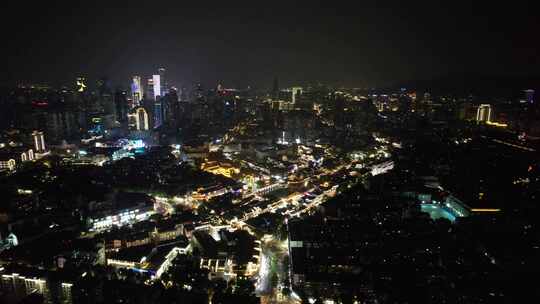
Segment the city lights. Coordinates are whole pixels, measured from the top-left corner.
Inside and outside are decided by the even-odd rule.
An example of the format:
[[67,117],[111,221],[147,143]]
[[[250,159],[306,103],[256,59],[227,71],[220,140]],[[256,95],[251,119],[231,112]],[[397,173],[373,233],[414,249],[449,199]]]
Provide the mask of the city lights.
[[275,303],[280,304],[411,303],[538,303],[534,286],[538,277],[540,166],[540,104],[537,100],[539,60],[538,19],[532,7],[510,3],[503,5],[404,2],[367,5],[361,1],[306,3],[192,3],[176,2],[121,5],[93,1],[68,5],[18,1],[11,5],[2,20],[3,60],[0,94],[0,303]]

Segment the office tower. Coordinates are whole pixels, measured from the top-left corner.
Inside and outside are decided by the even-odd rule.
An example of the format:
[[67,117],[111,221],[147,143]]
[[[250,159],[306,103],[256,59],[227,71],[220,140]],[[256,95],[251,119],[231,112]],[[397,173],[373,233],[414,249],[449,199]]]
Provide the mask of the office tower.
[[144,131],[149,130],[149,117],[147,112],[145,108],[143,107],[139,107],[137,108],[136,108],[134,113],[133,115],[134,117],[136,130],[140,131]]
[[162,125],[163,123],[163,100],[165,99],[160,96],[157,96],[154,105],[154,127],[156,128]]
[[158,96],[162,96],[161,89],[161,79],[160,75],[153,75],[152,79],[153,87],[153,98],[156,99],[157,99]]
[[133,76],[131,87],[132,97],[134,107],[135,106],[139,106],[144,95],[143,94],[143,90],[142,86],[141,77],[139,76]]
[[169,125],[176,127],[179,121],[178,115],[180,110],[179,103],[179,99],[178,92],[176,88],[171,88],[168,94],[164,97],[162,102],[164,107],[163,116],[163,122]]
[[98,104],[100,109],[102,109],[102,115],[104,123],[105,128],[113,128],[116,120],[116,108],[113,93],[110,87],[109,82],[107,78],[102,78],[97,82],[98,94]]
[[121,123],[121,124],[125,122],[127,118],[128,106],[127,93],[126,91],[119,88],[117,88],[115,94],[114,98],[114,102],[116,110],[116,120]]
[[159,68],[158,71],[158,73],[160,77],[160,96],[165,96],[168,92],[168,87],[165,76],[165,72],[166,72],[165,68]]
[[[172,94],[170,90],[168,93],[163,96],[160,100],[161,104],[161,115],[162,119],[161,123],[163,124],[167,123],[168,119],[170,116],[169,112],[171,111],[171,100]],[[175,93],[173,97],[177,98]]]
[[163,121],[163,98],[165,91],[164,77],[165,69],[163,68],[158,69],[158,74],[152,75],[152,84],[154,104],[153,103],[154,121],[154,127],[158,127],[162,125]]
[[42,152],[46,151],[45,141],[44,138],[44,133],[41,131],[37,131],[37,130],[32,133],[32,135],[36,152]]
[[76,80],[76,91],[80,93],[86,92],[85,91],[87,87],[86,83],[86,79],[83,77],[78,77]]
[[480,104],[482,105],[478,106],[476,118],[477,123],[478,122],[490,122],[491,120],[491,105],[489,104]]
[[302,90],[304,90],[300,87],[294,87],[291,89],[292,93],[292,103],[294,104],[296,103],[296,99],[299,94],[302,94]]
[[45,125],[44,127],[48,135],[49,140],[52,140],[56,142],[65,139],[72,131],[69,129],[73,128],[73,125],[70,126],[70,118],[73,118],[68,116],[69,112],[57,111],[46,112],[45,116]]
[[531,89],[528,89],[524,91],[525,95],[525,99],[528,104],[530,104],[534,103],[534,97],[535,91]]
[[146,98],[154,100],[153,99],[155,98],[154,89],[154,80],[153,78],[149,78],[147,81],[147,93]]

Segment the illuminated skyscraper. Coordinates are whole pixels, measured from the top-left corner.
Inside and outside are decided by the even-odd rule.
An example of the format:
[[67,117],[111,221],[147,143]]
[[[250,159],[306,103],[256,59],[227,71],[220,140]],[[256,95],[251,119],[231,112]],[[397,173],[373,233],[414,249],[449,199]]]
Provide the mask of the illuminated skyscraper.
[[44,133],[36,130],[32,134],[33,139],[35,148],[35,151],[39,153],[46,151],[46,149],[44,137]]
[[147,81],[147,85],[146,90],[145,99],[149,100],[153,100],[154,98],[154,82],[153,78],[148,78]]
[[153,75],[152,79],[153,87],[153,97],[156,101],[158,97],[158,96],[162,96],[161,91],[161,78],[159,74],[157,75]]
[[135,106],[139,106],[142,99],[144,95],[143,94],[143,90],[142,86],[141,77],[139,76],[133,76],[133,80],[131,86],[132,98],[134,107]]
[[478,108],[477,110],[476,121],[479,122],[491,122],[491,105],[489,104],[481,104]]
[[158,71],[158,73],[160,77],[160,92],[162,97],[168,93],[168,88],[165,76],[165,72],[166,72],[165,68],[159,68]]
[[144,131],[149,130],[149,117],[147,112],[145,108],[140,106],[140,107],[135,108],[133,112],[129,115],[134,123],[134,126],[136,130],[140,131]]

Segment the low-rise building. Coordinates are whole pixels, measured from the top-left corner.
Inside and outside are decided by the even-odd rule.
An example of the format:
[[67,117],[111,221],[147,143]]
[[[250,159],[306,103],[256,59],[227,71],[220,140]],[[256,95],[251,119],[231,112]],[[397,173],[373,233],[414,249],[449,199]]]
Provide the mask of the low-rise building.
[[115,226],[120,227],[129,224],[140,222],[148,219],[151,215],[155,214],[154,201],[152,198],[144,194],[136,193],[124,193],[116,197],[113,202],[106,202],[102,204],[101,208],[98,208],[90,213],[87,220],[90,231],[100,231],[107,230]]
[[34,150],[30,148],[20,147],[5,147],[0,149],[0,170],[7,170],[11,171],[15,170],[16,166],[22,162],[31,161],[35,160]]

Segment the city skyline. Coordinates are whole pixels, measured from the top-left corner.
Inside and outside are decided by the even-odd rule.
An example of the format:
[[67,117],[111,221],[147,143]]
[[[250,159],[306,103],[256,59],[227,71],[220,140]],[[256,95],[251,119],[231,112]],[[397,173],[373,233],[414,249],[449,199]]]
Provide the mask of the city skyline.
[[317,1],[218,2],[202,1],[186,4],[179,1],[94,1],[86,2],[60,1],[12,4],[0,20],[0,35],[5,43],[0,48],[0,194],[0,304],[110,304],[367,304],[536,303],[540,297],[536,284],[540,271],[540,225],[538,220],[540,187],[540,50],[537,35],[540,21],[531,7],[519,3],[397,2],[356,3]]
[[7,68],[1,79],[0,84],[44,82],[60,86],[81,75],[94,80],[107,75],[113,83],[125,86],[132,75],[151,75],[156,68],[162,66],[167,67],[170,83],[184,85],[201,82],[206,86],[221,83],[229,87],[269,88],[275,75],[285,87],[305,82],[319,82],[352,87],[367,87],[395,85],[401,82],[435,79],[449,75],[461,76],[468,75],[498,75],[508,77],[538,77],[538,40],[533,38],[538,21],[529,10],[492,4],[488,6],[477,4],[388,4],[381,6],[350,4],[298,3],[286,5],[279,1],[270,6],[257,7],[246,3],[205,5],[205,3],[186,5],[164,1],[159,15],[154,18],[144,12],[154,10],[153,4],[127,2],[111,4],[95,2],[79,7],[58,3],[36,4],[24,9],[16,3],[12,10],[18,23],[8,19],[2,21],[2,33],[9,43],[1,51]]

